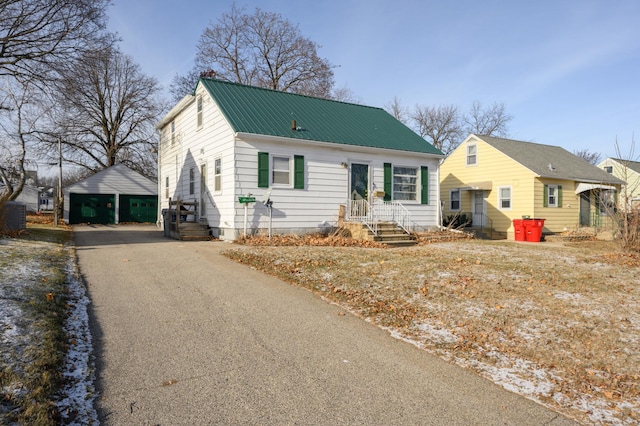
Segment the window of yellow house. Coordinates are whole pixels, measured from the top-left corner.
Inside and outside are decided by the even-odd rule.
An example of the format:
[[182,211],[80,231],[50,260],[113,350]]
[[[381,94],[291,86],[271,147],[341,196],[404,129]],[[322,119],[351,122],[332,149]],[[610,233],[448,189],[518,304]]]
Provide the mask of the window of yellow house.
[[467,145],[466,165],[476,165],[477,163],[477,147],[474,143],[474,145]]
[[501,210],[510,210],[512,206],[511,197],[511,186],[504,186],[498,188],[498,205]]
[[461,209],[460,196],[460,190],[456,189],[454,190],[450,190],[450,206],[449,210],[452,211],[458,211]]
[[558,189],[557,185],[548,185],[547,202],[547,206],[550,207],[558,207]]

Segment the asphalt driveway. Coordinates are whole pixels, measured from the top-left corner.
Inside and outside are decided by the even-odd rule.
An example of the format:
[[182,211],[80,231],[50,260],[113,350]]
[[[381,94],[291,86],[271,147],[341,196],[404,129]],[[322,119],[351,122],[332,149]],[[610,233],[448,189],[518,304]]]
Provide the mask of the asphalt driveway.
[[97,365],[98,409],[102,425],[308,424],[533,425],[565,425],[574,423],[540,405],[505,390],[488,381],[393,338],[389,334],[306,291],[229,260],[219,253],[232,245],[221,242],[182,242],[165,238],[154,226],[77,226],[74,231],[80,270],[87,283],[92,304],[91,317]]

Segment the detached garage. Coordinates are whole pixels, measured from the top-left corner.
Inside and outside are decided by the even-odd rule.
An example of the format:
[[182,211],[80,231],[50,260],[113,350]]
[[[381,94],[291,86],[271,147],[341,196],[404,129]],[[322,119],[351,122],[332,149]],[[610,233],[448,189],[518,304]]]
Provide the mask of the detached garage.
[[141,175],[122,164],[118,164],[101,171],[83,180],[64,188],[64,221],[68,224],[90,223],[99,224],[115,224],[129,222],[148,222],[155,223],[157,219],[157,183]]

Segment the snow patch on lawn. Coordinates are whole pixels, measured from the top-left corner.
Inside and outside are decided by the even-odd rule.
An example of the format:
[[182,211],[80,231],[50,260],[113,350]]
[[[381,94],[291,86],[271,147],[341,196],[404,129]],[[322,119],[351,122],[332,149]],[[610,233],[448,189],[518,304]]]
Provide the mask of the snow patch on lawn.
[[[37,344],[38,333],[33,330],[21,306],[25,301],[25,291],[37,280],[42,278],[42,260],[34,250],[56,248],[56,244],[40,242],[36,243],[18,240],[3,240],[0,244],[3,248],[0,254],[0,366],[8,371],[21,371],[30,362],[25,353],[26,348]],[[98,424],[97,413],[94,407],[95,398],[93,350],[87,309],[89,302],[84,285],[77,276],[75,262],[70,252],[67,268],[68,301],[69,313],[63,329],[70,340],[63,373],[66,385],[61,391],[59,400],[56,404],[63,418],[63,424],[72,425]],[[11,382],[0,388],[0,393],[18,397],[27,392],[22,383]],[[0,415],[4,408],[0,404]]]
[[68,301],[69,309],[68,317],[63,330],[69,338],[69,347],[65,361],[65,369],[63,373],[66,384],[62,392],[62,398],[57,404],[59,411],[68,424],[88,425],[87,424],[98,424],[97,413],[94,406],[96,394],[94,385],[95,377],[92,340],[92,336],[89,327],[88,306],[90,302],[83,283],[77,276],[75,265],[71,260],[67,267],[67,282],[69,289]]

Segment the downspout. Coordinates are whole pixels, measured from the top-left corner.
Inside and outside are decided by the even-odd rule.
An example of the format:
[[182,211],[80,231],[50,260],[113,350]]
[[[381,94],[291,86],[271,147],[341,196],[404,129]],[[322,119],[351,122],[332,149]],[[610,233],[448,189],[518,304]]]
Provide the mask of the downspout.
[[161,147],[162,143],[162,136],[161,129],[156,129],[158,134],[157,159],[158,163],[157,184],[158,188],[157,213],[157,219],[156,224],[157,228],[163,229],[164,223],[162,215],[162,175],[161,171],[162,157]]
[[437,187],[436,191],[437,197],[437,221],[439,230],[443,230],[442,204],[440,193],[440,167],[444,161],[445,157],[444,157],[439,160],[438,164],[437,173]]

